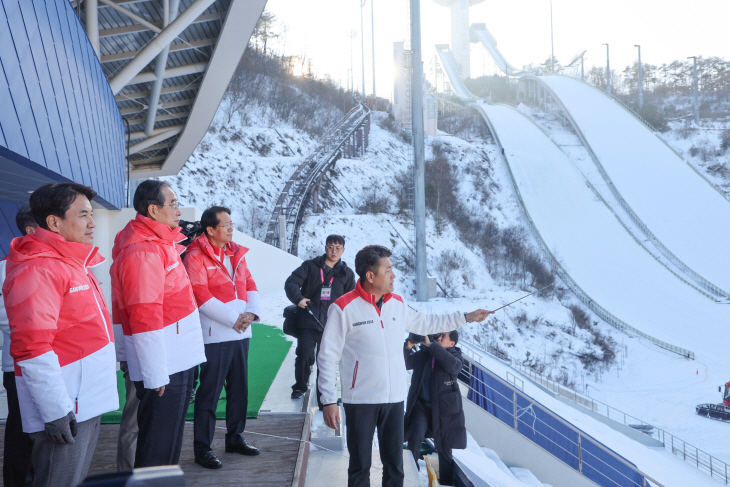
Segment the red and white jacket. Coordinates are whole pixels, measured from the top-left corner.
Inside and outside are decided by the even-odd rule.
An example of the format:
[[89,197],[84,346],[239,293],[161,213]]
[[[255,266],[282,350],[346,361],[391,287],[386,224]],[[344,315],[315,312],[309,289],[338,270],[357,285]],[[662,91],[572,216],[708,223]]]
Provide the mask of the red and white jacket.
[[381,404],[405,401],[408,392],[407,373],[402,348],[407,331],[422,335],[432,334],[454,330],[466,324],[465,315],[459,311],[444,315],[425,314],[412,309],[398,294],[390,293],[383,296],[382,309],[378,308],[374,296],[364,291],[359,280],[355,289],[338,298],[329,309],[327,323],[323,335],[317,361],[319,373],[319,389],[322,395],[322,404],[337,403],[336,376],[335,364],[339,362],[342,402],[353,404]]
[[[14,364],[9,351],[11,341],[10,336],[10,329],[4,302],[4,297],[0,291],[0,331],[2,331],[3,338],[2,353],[2,372],[14,372]],[[0,287],[1,289],[6,277],[6,270],[7,258],[0,260]]]
[[14,239],[11,243],[7,264],[7,276],[2,291],[9,320],[11,339],[10,352],[15,362],[15,374],[23,428],[26,433],[43,431],[46,423],[63,417],[73,410],[79,423],[116,409],[119,405],[116,381],[116,365],[112,329],[107,306],[97,280],[90,269],[104,261],[95,246],[69,242],[57,234],[38,227],[36,234]]
[[203,331],[203,338],[206,344],[244,339],[252,336],[251,326],[243,333],[236,332],[232,328],[241,313],[250,312],[258,317],[260,313],[259,293],[246,263],[245,256],[249,249],[234,242],[228,243],[225,248],[213,247],[207,236],[203,234],[195,239],[188,247],[184,261],[201,315],[201,323]]
[[114,261],[110,270],[112,282],[113,316],[118,337],[121,328],[124,345],[117,350],[117,360],[127,360],[131,381],[144,381],[144,388],[153,389],[169,384],[169,376],[205,362],[205,356],[199,314],[189,279],[179,255],[185,248],[177,243],[185,239],[179,228],[173,230],[168,226],[138,214],[116,237],[112,253]]

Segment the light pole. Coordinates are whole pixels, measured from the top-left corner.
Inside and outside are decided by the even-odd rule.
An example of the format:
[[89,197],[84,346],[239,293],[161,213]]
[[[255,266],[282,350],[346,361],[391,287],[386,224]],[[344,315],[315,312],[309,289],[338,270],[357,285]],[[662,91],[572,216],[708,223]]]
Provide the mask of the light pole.
[[377,105],[376,87],[375,66],[375,53],[374,30],[374,0],[371,0],[371,27],[372,49],[372,60],[373,80],[373,84],[372,86],[375,104]]
[[357,33],[353,28],[350,33],[351,45],[351,56],[350,79],[350,83],[351,99],[354,104],[354,82],[353,59],[353,40]]
[[423,67],[421,49],[420,0],[410,0],[410,7],[412,66],[411,105],[412,136],[414,163],[414,221],[416,241],[416,288],[418,301],[428,301],[428,290],[426,252],[426,230],[425,223],[426,219],[425,200],[425,154],[423,100]]
[[366,0],[360,0],[361,14],[361,49],[362,71],[362,96],[364,99],[366,95],[365,86],[365,82],[364,59],[364,35],[363,8],[365,4]]
[[694,116],[696,125],[699,126],[699,111],[698,88],[698,84],[697,61],[697,56],[691,56],[686,59],[693,59],[694,63],[693,76],[694,105]]
[[638,104],[639,108],[643,108],[643,90],[642,75],[641,52],[640,45],[635,45],[638,49]]
[[550,0],[550,15],[551,37],[551,74],[554,74],[554,52],[553,31],[553,26],[552,5],[552,0]]
[[611,75],[610,71],[609,50],[609,45],[609,43],[601,44],[606,46],[607,50],[606,77],[607,89],[607,94],[611,96]]

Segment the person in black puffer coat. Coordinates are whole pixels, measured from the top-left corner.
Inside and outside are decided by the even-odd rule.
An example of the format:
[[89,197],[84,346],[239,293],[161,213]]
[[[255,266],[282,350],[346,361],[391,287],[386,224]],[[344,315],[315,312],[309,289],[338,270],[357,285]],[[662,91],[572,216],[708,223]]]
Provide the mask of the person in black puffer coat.
[[452,485],[453,464],[452,449],[464,449],[467,445],[465,418],[462,405],[462,399],[457,380],[463,361],[461,349],[455,346],[458,341],[458,332],[454,330],[440,335],[438,341],[431,342],[425,336],[418,352],[413,351],[414,343],[406,339],[403,350],[407,369],[414,371],[407,400],[404,426],[409,448],[417,464],[420,457],[420,447],[425,437],[432,437],[439,457],[439,485]]
[[[292,399],[300,398],[306,392],[312,365],[316,362],[329,307],[338,298],[355,288],[355,274],[341,259],[345,246],[345,238],[339,235],[329,235],[326,240],[325,254],[306,261],[290,275],[285,284],[285,291],[289,300],[299,307],[297,315],[297,329],[298,335],[295,365],[295,376],[296,382],[292,387]],[[318,406],[322,407],[319,390],[316,386]],[[309,312],[314,313],[315,319]]]

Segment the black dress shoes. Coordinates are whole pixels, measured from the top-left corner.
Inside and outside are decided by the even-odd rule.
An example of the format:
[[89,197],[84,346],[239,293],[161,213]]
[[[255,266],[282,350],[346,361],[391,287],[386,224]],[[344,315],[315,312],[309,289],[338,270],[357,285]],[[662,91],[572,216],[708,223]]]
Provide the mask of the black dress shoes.
[[296,390],[292,390],[294,391],[291,394],[291,399],[299,399],[303,397],[303,391]]
[[[222,468],[222,464],[212,451],[206,451],[200,455],[195,457],[195,462],[201,465],[202,467],[210,469],[218,469]],[[225,450],[228,451],[228,449]]]
[[248,444],[244,441],[243,443],[229,446],[228,445],[224,448],[226,453],[238,453],[243,455],[252,456],[259,455],[260,453],[259,449],[255,447]]

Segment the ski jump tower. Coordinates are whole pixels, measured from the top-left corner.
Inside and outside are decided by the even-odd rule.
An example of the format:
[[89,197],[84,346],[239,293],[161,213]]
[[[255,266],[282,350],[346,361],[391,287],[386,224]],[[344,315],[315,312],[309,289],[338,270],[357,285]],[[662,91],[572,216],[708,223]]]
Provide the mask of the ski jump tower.
[[460,68],[461,79],[465,79],[470,78],[470,38],[469,7],[483,2],[485,0],[433,0],[439,5],[451,8],[451,50]]

